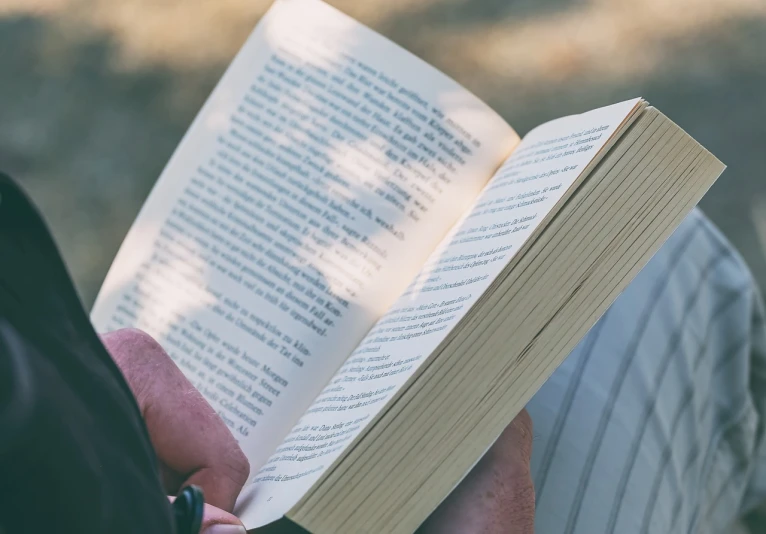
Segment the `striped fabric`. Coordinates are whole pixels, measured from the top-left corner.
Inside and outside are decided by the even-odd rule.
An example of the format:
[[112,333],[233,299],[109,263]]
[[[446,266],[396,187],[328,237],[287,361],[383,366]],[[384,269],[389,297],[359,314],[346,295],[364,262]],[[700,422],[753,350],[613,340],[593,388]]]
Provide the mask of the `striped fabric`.
[[724,531],[734,519],[766,498],[766,332],[759,293],[743,261],[718,231],[698,210],[692,213],[527,406],[536,428],[532,466],[537,494],[537,534],[584,533],[688,533]]

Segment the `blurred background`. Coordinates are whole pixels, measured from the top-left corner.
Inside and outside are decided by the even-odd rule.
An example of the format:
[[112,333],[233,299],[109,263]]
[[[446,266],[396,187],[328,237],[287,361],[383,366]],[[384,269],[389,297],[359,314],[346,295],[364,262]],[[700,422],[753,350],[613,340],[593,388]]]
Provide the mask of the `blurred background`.
[[[766,0],[347,0],[329,0],[335,5],[451,75],[495,108],[522,134],[543,121],[641,95],[648,99],[730,166],[701,204],[740,250],[761,283],[766,288],[766,35]],[[52,227],[86,305],[91,304],[120,243],[150,189],[199,107],[271,1],[267,0],[0,0],[0,168],[19,179],[42,209]]]
[[[451,75],[495,108],[521,133],[546,120],[643,95],[730,166],[703,201],[701,206],[742,252],[763,288],[766,283],[766,0],[329,0],[333,4]],[[211,89],[271,1],[267,0],[0,0],[0,167],[20,180],[41,208],[53,230],[86,305],[90,306],[118,247],[160,171]]]

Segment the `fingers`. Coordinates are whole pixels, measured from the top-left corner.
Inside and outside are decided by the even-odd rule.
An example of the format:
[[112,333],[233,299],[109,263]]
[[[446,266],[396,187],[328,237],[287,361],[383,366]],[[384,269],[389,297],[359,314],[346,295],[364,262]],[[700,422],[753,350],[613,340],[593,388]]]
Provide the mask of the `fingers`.
[[522,482],[531,479],[531,462],[533,439],[533,426],[531,418],[526,410],[522,410],[501,435],[485,456],[494,466],[502,471],[503,477],[507,480],[521,479]]
[[205,507],[203,521],[201,528],[201,534],[246,534],[246,530],[240,521],[233,515],[222,510],[206,504]]
[[[202,534],[246,534],[246,530],[237,517],[225,511],[205,503],[202,525],[200,530]],[[176,497],[169,497],[171,503]]]
[[249,474],[249,464],[231,433],[212,408],[186,378],[156,341],[139,330],[125,329],[102,336],[102,340],[126,378],[139,404],[149,432],[152,443],[165,470],[174,476],[177,487],[165,488],[172,492],[177,491],[181,485],[196,484],[202,487],[207,502],[223,510],[231,511],[238,495]]
[[506,429],[491,448],[453,492],[437,509],[418,532],[431,534],[532,534],[534,530],[534,490],[530,469],[532,445],[532,422],[527,412],[523,410]]

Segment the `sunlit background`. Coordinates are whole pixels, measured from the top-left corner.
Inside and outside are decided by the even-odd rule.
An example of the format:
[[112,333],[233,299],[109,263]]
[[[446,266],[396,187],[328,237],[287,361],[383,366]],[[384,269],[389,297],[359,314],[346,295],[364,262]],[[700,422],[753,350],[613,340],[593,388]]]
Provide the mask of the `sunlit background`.
[[[766,285],[766,0],[332,0],[330,2],[450,74],[500,112],[522,134],[541,121],[638,96],[646,97],[730,166],[701,205],[740,249],[762,285]],[[201,104],[270,2],[261,0],[0,0],[0,168],[18,178],[33,196],[50,223],[86,304],[90,305],[120,243],[151,186]]]
[[[521,134],[545,120],[640,95],[650,100],[730,166],[701,204],[743,253],[759,280],[766,284],[766,0],[332,0],[333,4],[455,77],[501,113]],[[214,84],[270,2],[255,0],[0,0],[0,168],[21,180],[48,218],[86,304],[90,304],[126,231],[167,159]]]

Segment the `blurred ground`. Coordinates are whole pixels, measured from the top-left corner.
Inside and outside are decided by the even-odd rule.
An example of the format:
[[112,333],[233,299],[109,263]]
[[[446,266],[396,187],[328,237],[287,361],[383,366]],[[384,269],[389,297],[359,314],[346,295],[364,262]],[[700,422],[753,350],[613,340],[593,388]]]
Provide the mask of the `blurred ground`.
[[[330,0],[334,4],[453,76],[498,110],[522,134],[541,121],[638,96],[646,97],[730,166],[701,204],[742,252],[762,285],[766,285],[766,0]],[[151,186],[201,104],[268,4],[262,0],[0,0],[0,167],[20,179],[43,210],[52,227],[85,301],[89,306],[120,243]]]
[[[522,134],[542,121],[640,95],[661,109],[730,166],[701,204],[743,253],[762,284],[766,284],[766,0],[378,0],[370,1],[334,0],[333,4],[398,42],[457,79],[493,106]],[[165,162],[219,76],[270,2],[259,0],[0,0],[0,167],[20,179],[46,213],[86,303],[91,303],[121,240]]]

